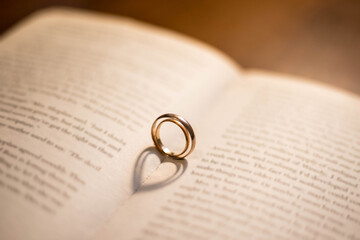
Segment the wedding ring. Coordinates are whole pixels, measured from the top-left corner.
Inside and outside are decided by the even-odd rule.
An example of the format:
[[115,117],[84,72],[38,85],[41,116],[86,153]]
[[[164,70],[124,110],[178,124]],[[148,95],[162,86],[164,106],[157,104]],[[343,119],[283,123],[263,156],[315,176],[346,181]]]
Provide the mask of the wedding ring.
[[[151,131],[152,138],[157,149],[162,153],[171,157],[179,159],[185,158],[187,156],[193,151],[195,146],[196,140],[194,132],[190,124],[184,118],[180,116],[175,114],[168,113],[162,115],[155,120],[152,126]],[[165,122],[171,122],[175,124],[180,127],[184,134],[186,141],[185,147],[183,151],[179,153],[175,153],[170,150],[164,146],[160,138],[160,126]]]

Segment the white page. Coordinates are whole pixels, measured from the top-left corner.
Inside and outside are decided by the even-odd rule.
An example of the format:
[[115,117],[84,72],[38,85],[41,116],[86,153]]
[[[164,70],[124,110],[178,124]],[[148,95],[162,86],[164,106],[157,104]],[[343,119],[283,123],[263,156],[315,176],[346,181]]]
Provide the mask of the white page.
[[[127,19],[118,19],[73,11],[51,9],[37,14],[1,39],[0,48],[0,209],[0,239],[87,239],[111,215],[120,203],[129,197],[134,189],[134,167],[138,156],[147,146],[151,145],[150,128],[153,120],[162,113],[171,112],[187,115],[196,127],[197,119],[192,113],[201,113],[203,103],[212,101],[218,89],[224,88],[231,80],[239,75],[238,69],[228,60],[215,51],[187,38]],[[155,161],[148,164],[143,173],[144,177],[160,163]]]
[[359,239],[360,220],[360,193],[359,184],[360,162],[360,101],[358,97],[319,85],[311,84],[290,77],[263,72],[249,72],[244,79],[236,83],[224,96],[218,106],[204,121],[203,127],[197,133],[199,139],[212,139],[203,144],[200,141],[195,153],[187,158],[187,167],[181,176],[171,183],[160,188],[149,190],[148,185],[173,174],[173,167],[168,163],[151,177],[144,185],[145,190],[139,189],[117,212],[103,229],[97,233],[95,239],[278,239]]

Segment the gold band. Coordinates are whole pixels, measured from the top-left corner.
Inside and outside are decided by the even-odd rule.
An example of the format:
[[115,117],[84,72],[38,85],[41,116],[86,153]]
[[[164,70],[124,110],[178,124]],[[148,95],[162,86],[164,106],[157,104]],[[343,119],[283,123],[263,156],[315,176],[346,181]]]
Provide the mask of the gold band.
[[[196,141],[195,135],[193,130],[190,124],[182,117],[178,115],[169,113],[159,116],[154,122],[152,126],[151,133],[154,143],[158,150],[164,154],[176,158],[180,159],[184,158],[191,153],[194,149]],[[186,143],[184,150],[180,153],[175,153],[170,150],[164,146],[160,138],[160,126],[165,122],[171,122],[175,124],[180,127],[184,134],[185,135]]]

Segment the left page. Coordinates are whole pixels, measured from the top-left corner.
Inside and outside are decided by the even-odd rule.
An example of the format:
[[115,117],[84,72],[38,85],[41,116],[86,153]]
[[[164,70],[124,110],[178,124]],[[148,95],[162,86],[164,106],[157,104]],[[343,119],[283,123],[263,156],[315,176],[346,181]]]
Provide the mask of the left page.
[[[201,117],[201,105],[215,100],[219,88],[225,88],[232,79],[239,77],[240,71],[223,56],[210,48],[178,35],[127,19],[120,19],[62,9],[50,9],[37,13],[1,39],[0,48],[0,239],[87,239],[112,214],[119,204],[128,198],[134,190],[132,177],[137,156],[150,142],[150,129],[153,119],[165,112],[174,112],[188,116],[195,127],[198,121],[195,116]],[[155,163],[146,169],[150,171],[159,163]]]

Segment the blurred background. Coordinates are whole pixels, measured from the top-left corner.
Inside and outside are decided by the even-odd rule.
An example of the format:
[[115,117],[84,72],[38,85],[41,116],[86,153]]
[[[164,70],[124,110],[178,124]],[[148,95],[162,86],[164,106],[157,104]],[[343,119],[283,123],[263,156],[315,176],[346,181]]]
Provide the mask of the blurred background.
[[118,15],[124,15],[178,31],[206,42],[225,52],[245,68],[258,68],[286,73],[315,79],[360,95],[360,0],[250,0],[246,1],[224,0],[219,1],[211,0],[200,0],[196,1],[184,0],[169,1],[165,0],[24,0],[0,0],[0,33],[4,32],[25,16],[41,8],[58,5],[75,7],[110,13]]

